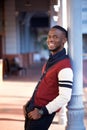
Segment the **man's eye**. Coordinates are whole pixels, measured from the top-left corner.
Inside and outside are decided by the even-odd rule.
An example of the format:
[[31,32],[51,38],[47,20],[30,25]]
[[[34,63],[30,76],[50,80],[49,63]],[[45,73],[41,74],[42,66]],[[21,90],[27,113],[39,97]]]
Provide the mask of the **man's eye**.
[[59,37],[55,36],[52,38],[56,38],[55,39]]
[[48,36],[47,39],[52,37],[50,36]]
[[56,39],[59,37],[55,36],[48,36],[47,39],[53,38]]

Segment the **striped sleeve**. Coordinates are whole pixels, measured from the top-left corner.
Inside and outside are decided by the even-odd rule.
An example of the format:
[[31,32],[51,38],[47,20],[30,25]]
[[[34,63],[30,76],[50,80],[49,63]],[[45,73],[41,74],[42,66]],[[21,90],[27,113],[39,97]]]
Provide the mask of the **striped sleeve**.
[[72,89],[73,79],[73,73],[71,68],[64,68],[66,69],[62,69],[59,73],[58,77],[59,81],[59,95],[54,99],[46,105],[46,109],[47,109],[49,114],[50,114],[56,111],[61,108],[66,104],[68,103],[71,97],[72,90],[71,87]]
[[59,72],[58,79],[59,79],[58,83],[59,81],[59,86],[61,87],[72,88],[73,80],[73,76],[72,69],[70,68],[66,68],[62,70]]

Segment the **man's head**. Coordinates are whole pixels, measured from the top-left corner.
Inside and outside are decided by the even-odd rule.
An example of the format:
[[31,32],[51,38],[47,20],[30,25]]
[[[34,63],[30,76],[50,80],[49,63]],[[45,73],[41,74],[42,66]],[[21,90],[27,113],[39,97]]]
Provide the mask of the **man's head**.
[[64,45],[67,40],[68,35],[67,31],[62,27],[57,25],[55,26],[53,26],[50,30],[48,34],[47,42],[48,48],[52,53],[53,54],[54,54],[60,51],[64,48]]

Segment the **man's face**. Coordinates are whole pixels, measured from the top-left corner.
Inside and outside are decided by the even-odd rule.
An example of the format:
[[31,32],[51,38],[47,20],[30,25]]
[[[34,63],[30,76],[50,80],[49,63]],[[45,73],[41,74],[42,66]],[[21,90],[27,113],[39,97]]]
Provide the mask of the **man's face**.
[[62,50],[64,46],[64,44],[66,41],[67,40],[63,32],[60,30],[54,28],[50,30],[48,34],[47,43],[48,48],[52,53],[53,54],[54,54]]

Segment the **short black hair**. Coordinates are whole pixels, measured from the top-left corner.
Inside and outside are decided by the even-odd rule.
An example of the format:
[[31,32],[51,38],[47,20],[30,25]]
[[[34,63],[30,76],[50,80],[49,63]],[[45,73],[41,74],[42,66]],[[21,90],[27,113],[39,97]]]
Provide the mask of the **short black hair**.
[[51,28],[53,28],[58,29],[65,33],[65,37],[68,38],[68,31],[62,27],[58,25],[56,25]]

